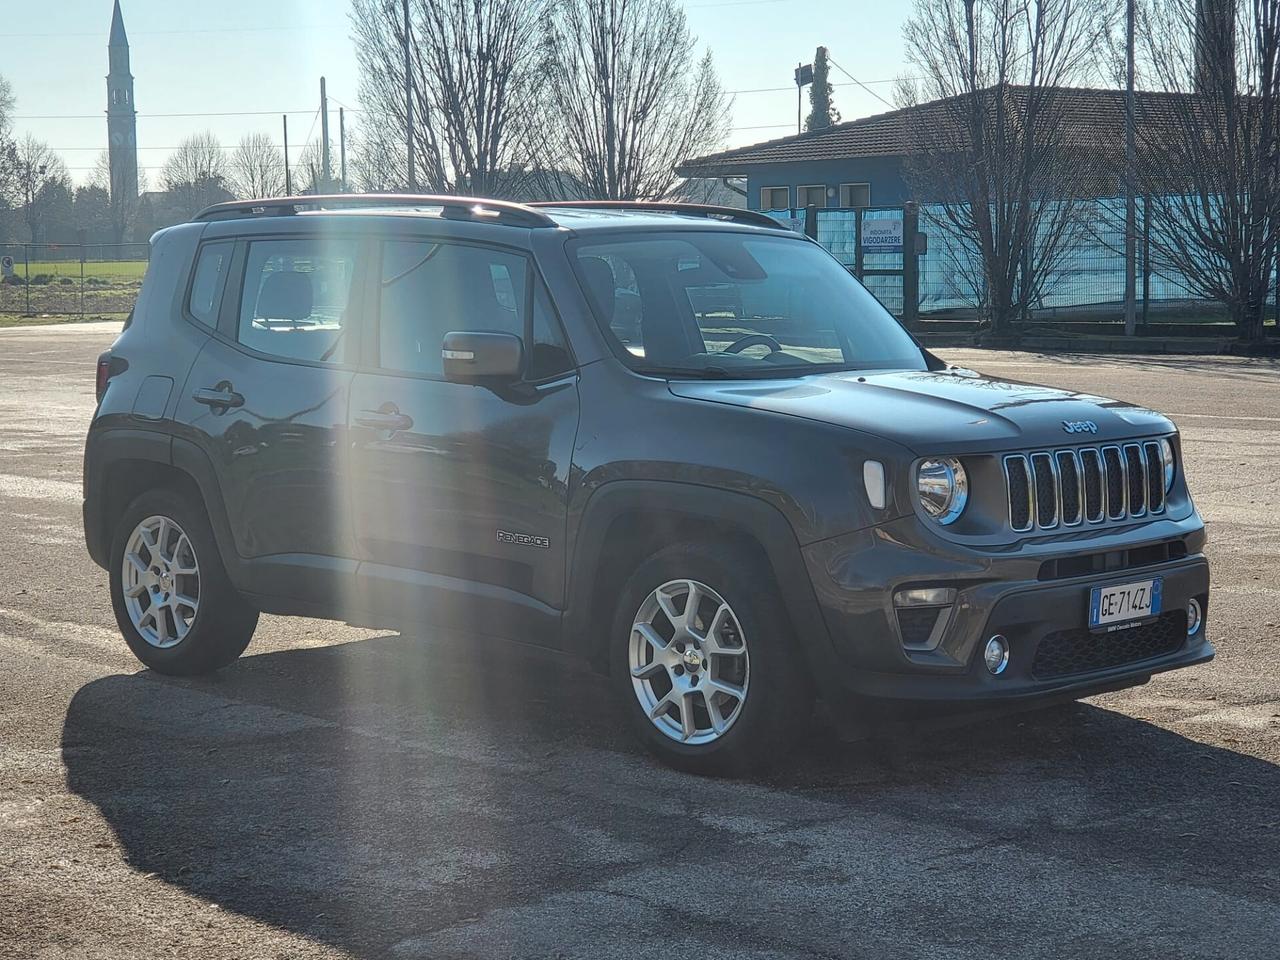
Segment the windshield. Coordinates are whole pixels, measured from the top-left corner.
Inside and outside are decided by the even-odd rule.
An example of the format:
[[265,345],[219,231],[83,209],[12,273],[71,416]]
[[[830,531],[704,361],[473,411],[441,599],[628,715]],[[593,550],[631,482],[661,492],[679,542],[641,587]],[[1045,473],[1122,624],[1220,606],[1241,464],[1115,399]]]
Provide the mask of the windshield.
[[899,324],[840,264],[819,247],[799,239],[722,231],[637,234],[604,242],[582,241],[574,249],[579,275],[599,322],[622,359],[640,372],[738,377],[784,376],[830,369],[925,369],[923,354]]

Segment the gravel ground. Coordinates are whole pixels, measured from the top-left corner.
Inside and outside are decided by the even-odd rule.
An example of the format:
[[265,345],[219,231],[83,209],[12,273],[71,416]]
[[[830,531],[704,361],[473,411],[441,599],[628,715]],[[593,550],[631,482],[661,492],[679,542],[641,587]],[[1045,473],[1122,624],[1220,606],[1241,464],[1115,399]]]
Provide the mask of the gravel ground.
[[1280,371],[1273,362],[1183,358],[1109,358],[944,351],[948,359],[989,372],[1133,399],[1172,414],[1184,431],[1191,485],[1212,532],[1214,663],[1157,677],[1147,686],[1046,712],[852,745],[819,739],[771,778],[745,784],[692,778],[653,765],[621,734],[600,681],[547,659],[457,636],[397,636],[318,621],[265,617],[245,658],[212,680],[174,681],[140,670],[115,631],[102,572],[86,558],[79,527],[81,442],[92,407],[93,357],[113,338],[114,325],[0,330],[0,508],[8,541],[0,556],[0,957],[575,957],[695,956],[712,958],[1217,957],[1274,959],[1280,952],[1280,656],[1277,649],[1280,461]]

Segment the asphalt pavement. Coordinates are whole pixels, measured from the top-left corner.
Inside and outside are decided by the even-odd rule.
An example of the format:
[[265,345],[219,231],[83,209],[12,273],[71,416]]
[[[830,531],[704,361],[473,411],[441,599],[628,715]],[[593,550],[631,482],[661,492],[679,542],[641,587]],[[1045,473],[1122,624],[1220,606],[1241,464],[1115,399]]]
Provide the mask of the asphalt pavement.
[[0,900],[0,957],[731,958],[1266,958],[1280,957],[1280,592],[1280,365],[1236,359],[1053,356],[944,350],[945,358],[983,371],[1134,400],[1171,414],[1182,428],[1190,485],[1209,526],[1214,582],[1209,623],[1218,659],[1131,690],[1037,713],[850,744],[817,735],[776,775],[746,783],[697,778],[662,769],[635,749],[617,721],[603,682],[569,664],[458,635],[407,636],[312,620],[264,617],[245,657],[212,679],[180,681],[142,671],[117,635],[103,573],[85,555],[79,524],[81,443],[93,405],[93,365],[116,325],[0,330]]

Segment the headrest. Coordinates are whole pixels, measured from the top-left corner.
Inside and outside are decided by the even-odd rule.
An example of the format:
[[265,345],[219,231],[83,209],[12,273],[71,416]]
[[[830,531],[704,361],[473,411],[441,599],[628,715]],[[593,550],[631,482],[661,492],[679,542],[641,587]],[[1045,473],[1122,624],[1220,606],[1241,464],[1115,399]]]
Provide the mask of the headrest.
[[616,284],[613,270],[609,263],[601,257],[581,257],[579,262],[591,297],[606,323],[611,322],[614,316],[616,295]]
[[313,294],[310,274],[295,271],[280,271],[268,276],[259,293],[255,318],[274,320],[301,320],[310,317],[313,309]]

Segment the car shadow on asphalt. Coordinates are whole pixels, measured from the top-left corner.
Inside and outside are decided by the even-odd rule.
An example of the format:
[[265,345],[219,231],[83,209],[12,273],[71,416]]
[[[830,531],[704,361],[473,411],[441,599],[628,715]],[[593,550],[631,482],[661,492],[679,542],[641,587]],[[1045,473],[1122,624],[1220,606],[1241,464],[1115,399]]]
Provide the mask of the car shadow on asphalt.
[[[852,860],[875,847],[879,863],[858,866],[931,878],[995,851],[1008,862],[1041,862],[1047,892],[1076,884],[1101,866],[1196,882],[1222,895],[1257,897],[1260,883],[1277,883],[1280,768],[1097,706],[1075,705],[942,731],[845,744],[819,736],[769,778],[746,783],[694,778],[659,767],[630,745],[601,679],[565,669],[563,663],[466,642],[383,636],[347,644],[247,656],[208,681],[171,680],[148,672],[97,679],[78,690],[67,712],[61,745],[69,789],[99,807],[131,866],[231,911],[364,956],[388,953],[472,955],[460,942],[431,940],[493,914],[520,928],[521,910],[602,887],[637,898],[652,882],[645,865],[681,863],[691,877],[734,863],[750,845],[752,870],[782,883],[820,829],[822,846]],[[768,912],[792,888],[757,884],[736,895],[760,899],[742,906]],[[610,920],[581,919],[604,937]],[[912,926],[914,907],[903,903],[903,928]],[[1179,906],[1169,903],[1169,923],[1178,922]],[[673,818],[693,829],[669,830]]]

